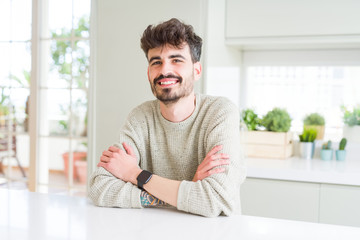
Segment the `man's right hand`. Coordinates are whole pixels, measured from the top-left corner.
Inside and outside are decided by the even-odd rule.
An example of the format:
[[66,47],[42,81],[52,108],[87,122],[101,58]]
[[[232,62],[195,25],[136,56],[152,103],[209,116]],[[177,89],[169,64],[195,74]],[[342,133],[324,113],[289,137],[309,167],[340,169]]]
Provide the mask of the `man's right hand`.
[[204,159],[198,167],[194,177],[192,181],[195,182],[199,180],[202,180],[207,177],[213,174],[220,173],[225,171],[225,168],[214,168],[222,165],[226,165],[230,164],[229,155],[224,153],[217,153],[222,149],[222,145],[218,145],[211,149]]

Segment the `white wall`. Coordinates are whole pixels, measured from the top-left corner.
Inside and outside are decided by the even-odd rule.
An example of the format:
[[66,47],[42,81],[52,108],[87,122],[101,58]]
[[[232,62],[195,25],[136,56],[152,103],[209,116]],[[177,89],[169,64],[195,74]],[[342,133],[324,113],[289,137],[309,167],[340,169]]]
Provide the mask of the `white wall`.
[[225,38],[226,0],[208,0],[207,27],[206,50],[206,79],[205,83],[206,89],[206,93],[210,95],[216,95],[228,97],[231,100],[236,104],[239,105],[240,95],[241,64],[242,55],[240,51],[225,45]]
[[[155,24],[176,17],[193,26],[198,34],[202,36],[204,32],[206,1],[202,0],[194,0],[172,1],[164,0],[142,1],[94,0],[92,9],[96,23],[93,39],[95,43],[92,53],[95,53],[93,65],[96,69],[95,73],[94,84],[93,100],[95,100],[94,107],[94,130],[91,134],[93,140],[91,145],[94,145],[92,155],[93,166],[97,162],[102,151],[110,146],[117,140],[119,129],[123,124],[129,112],[136,106],[147,100],[154,99],[150,89],[146,74],[147,66],[147,61],[140,47],[140,38],[146,27],[150,24]],[[201,91],[202,87],[201,84],[196,88]]]

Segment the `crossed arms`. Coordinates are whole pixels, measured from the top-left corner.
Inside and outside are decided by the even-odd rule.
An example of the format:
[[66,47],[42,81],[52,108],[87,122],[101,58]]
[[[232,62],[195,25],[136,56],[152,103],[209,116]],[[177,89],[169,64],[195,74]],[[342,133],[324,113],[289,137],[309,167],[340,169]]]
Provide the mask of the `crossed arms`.
[[[142,171],[138,165],[135,153],[131,146],[126,143],[123,143],[124,150],[111,146],[108,150],[103,152],[99,162],[98,167],[102,167],[105,169],[117,178],[125,182],[129,182],[136,186],[137,182],[136,178],[140,173]],[[177,208],[178,191],[181,182],[161,177],[154,174],[150,181],[143,186],[146,191],[142,191],[140,197],[142,206],[148,206],[163,205],[167,203]],[[194,182],[201,180],[214,174],[224,172],[225,168],[219,166],[227,165],[231,162],[228,159],[230,155],[218,152],[222,149],[222,145],[213,148],[198,167],[192,181]]]

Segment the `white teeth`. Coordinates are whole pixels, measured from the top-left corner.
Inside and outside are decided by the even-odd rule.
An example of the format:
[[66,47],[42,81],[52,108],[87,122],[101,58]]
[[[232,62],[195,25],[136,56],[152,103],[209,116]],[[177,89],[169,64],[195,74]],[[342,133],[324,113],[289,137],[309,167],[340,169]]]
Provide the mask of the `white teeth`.
[[176,83],[176,81],[168,81],[164,82],[160,82],[161,85],[168,85]]

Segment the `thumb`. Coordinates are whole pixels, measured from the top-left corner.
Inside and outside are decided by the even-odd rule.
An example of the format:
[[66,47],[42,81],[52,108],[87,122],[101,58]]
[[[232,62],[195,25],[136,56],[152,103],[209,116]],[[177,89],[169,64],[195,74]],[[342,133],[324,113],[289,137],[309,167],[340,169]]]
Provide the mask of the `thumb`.
[[126,153],[134,157],[136,157],[135,153],[131,146],[124,142],[123,144],[124,150],[125,148]]

